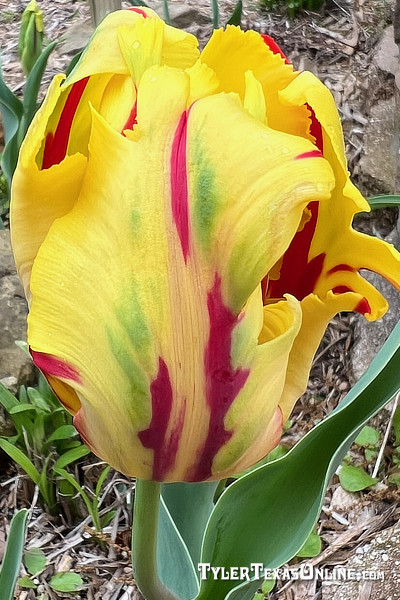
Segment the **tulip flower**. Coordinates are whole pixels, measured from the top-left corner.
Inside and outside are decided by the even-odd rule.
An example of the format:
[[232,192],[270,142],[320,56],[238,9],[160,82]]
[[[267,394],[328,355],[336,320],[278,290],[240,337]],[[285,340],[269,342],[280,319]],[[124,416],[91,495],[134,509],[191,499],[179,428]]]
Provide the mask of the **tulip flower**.
[[217,31],[200,54],[195,37],[166,25],[152,10],[138,8],[112,13],[101,23],[72,74],[56,76],[24,142],[12,186],[12,240],[17,266],[29,301],[28,340],[34,360],[66,408],[74,415],[74,424],[93,452],[123,473],[143,479],[168,482],[217,480],[242,471],[266,456],[279,441],[283,425],[296,401],[305,390],[313,357],[329,320],[339,311],[358,311],[371,321],[383,316],[388,303],[360,274],[360,268],[375,271],[400,286],[400,260],[392,245],[354,231],[351,224],[355,214],[370,208],[348,177],[339,117],[329,90],[311,73],[295,71],[270,38],[232,26]]

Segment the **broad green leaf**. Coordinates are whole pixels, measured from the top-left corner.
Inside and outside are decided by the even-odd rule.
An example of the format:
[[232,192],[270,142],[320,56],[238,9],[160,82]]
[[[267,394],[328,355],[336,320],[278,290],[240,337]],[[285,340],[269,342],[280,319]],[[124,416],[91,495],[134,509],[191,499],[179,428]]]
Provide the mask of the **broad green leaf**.
[[177,595],[180,600],[190,600],[197,595],[199,588],[196,571],[188,550],[178,530],[175,525],[163,499],[161,498],[160,504],[157,546],[157,561],[159,577],[166,586]]
[[21,563],[26,531],[26,523],[29,512],[25,509],[21,509],[12,518],[4,556],[1,566],[0,575],[0,586],[1,600],[12,600],[14,596],[14,591]]
[[79,433],[77,431],[73,425],[61,425],[61,426],[57,428],[49,438],[48,437],[47,443],[58,440],[62,440],[70,438],[75,436]]
[[20,577],[17,582],[19,586],[24,588],[31,589],[36,589],[36,585],[33,580],[29,577],[27,576],[23,576],[25,577]]
[[[400,325],[399,323],[365,374],[356,384],[339,406],[313,429],[284,457],[259,468],[237,480],[224,491],[217,503],[207,526],[202,552],[202,562],[220,566],[248,566],[252,563],[261,563],[268,568],[277,568],[292,558],[302,547],[312,530],[320,512],[326,488],[331,477],[336,470],[362,426],[395,395],[400,386]],[[253,584],[246,583],[235,587],[235,581],[214,581],[209,577],[202,586],[197,600],[246,600]]]
[[218,485],[218,481],[211,483],[180,483],[164,484],[162,487],[162,497],[172,518],[190,553],[192,560],[195,565],[200,561],[201,546],[206,525],[214,506],[213,502],[214,494]]
[[54,470],[61,469],[72,463],[77,461],[90,453],[90,449],[85,445],[81,444],[81,445],[66,452],[56,460],[56,462],[54,466]]
[[297,556],[304,558],[309,558],[317,556],[320,554],[322,547],[322,542],[320,536],[316,532],[312,532],[308,538],[302,548],[297,552]]
[[349,465],[344,465],[340,467],[339,474],[338,473],[341,486],[347,491],[351,492],[355,492],[360,491],[374,485],[378,482],[378,478],[372,478],[365,470],[360,467],[353,466]]
[[33,463],[30,460],[21,450],[3,438],[0,438],[0,447],[25,471],[35,484],[35,485],[39,485],[40,479],[40,474]]
[[32,547],[24,553],[24,563],[26,568],[30,575],[34,576],[40,573],[45,568],[46,564],[46,557],[44,553],[40,548],[36,547]]
[[400,204],[400,195],[388,194],[390,195],[380,195],[374,196],[367,198],[367,200],[372,210],[385,208],[392,207],[398,207]]
[[380,440],[380,433],[374,428],[369,426],[365,426],[361,431],[357,437],[354,443],[360,446],[367,447],[375,447],[379,444]]
[[233,13],[230,19],[228,20],[227,25],[231,25],[240,26],[241,24],[242,14],[243,8],[243,4],[242,0],[239,0],[236,5]]
[[76,592],[83,583],[82,578],[78,574],[70,572],[62,572],[58,573],[52,577],[49,583],[50,586],[54,591],[67,593],[68,592]]

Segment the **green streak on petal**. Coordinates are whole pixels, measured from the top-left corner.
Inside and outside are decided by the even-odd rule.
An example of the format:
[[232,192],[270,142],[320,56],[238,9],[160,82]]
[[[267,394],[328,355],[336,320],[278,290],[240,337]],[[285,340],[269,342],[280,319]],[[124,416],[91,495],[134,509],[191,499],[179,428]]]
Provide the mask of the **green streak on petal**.
[[149,381],[144,371],[137,363],[132,355],[132,350],[125,344],[121,340],[111,328],[107,326],[106,331],[109,343],[110,350],[125,376],[125,385],[120,386],[124,393],[125,397],[121,398],[121,402],[126,404],[130,411],[133,420],[139,429],[148,425],[151,417]]
[[196,166],[195,172],[194,189],[195,198],[194,205],[194,223],[197,235],[202,245],[208,250],[211,244],[215,217],[218,207],[218,201],[219,199],[216,188],[216,175],[213,167],[207,159],[203,150],[199,144],[195,149],[194,154],[194,162]]
[[141,216],[140,211],[136,210],[133,210],[131,214],[131,223],[133,232],[137,235],[140,233],[141,225],[141,220],[142,220]]

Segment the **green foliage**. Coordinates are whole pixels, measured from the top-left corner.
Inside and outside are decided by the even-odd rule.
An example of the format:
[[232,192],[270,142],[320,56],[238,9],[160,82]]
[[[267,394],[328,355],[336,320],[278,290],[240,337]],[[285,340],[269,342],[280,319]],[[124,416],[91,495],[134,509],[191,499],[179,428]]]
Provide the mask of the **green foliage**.
[[322,547],[322,542],[320,536],[316,532],[312,532],[308,538],[305,543],[296,556],[303,558],[310,558],[318,556],[320,554]]
[[5,145],[0,164],[6,181],[9,193],[12,177],[16,167],[19,152],[21,145],[31,121],[38,108],[38,95],[41,82],[48,59],[53,49],[55,48],[56,42],[52,42],[40,54],[32,68],[26,80],[23,101],[20,100],[8,87],[4,81],[0,62],[0,110],[3,122]]
[[269,10],[274,10],[282,6],[286,6],[290,15],[293,19],[297,13],[300,9],[307,10],[316,11],[320,9],[324,3],[325,0],[259,0],[261,6]]
[[393,425],[395,436],[395,446],[400,446],[400,407],[397,407],[394,417],[393,421]]
[[39,488],[40,500],[52,513],[57,511],[56,502],[59,489],[57,482],[57,469],[63,468],[75,462],[91,451],[77,439],[77,432],[72,423],[72,418],[63,408],[49,387],[45,380],[41,375],[38,389],[21,387],[18,399],[0,383],[0,402],[8,413],[15,427],[14,435],[0,437],[0,446],[28,475]]
[[339,478],[341,486],[346,490],[350,492],[355,492],[363,490],[371,486],[376,484],[379,480],[376,478],[372,478],[365,470],[360,467],[353,466],[349,465],[342,465],[339,472]]
[[25,540],[26,530],[26,524],[28,513],[27,509],[22,509],[15,514],[12,519],[5,552],[0,570],[0,588],[1,600],[12,600],[14,596],[14,590],[17,579],[22,557],[23,548]]
[[36,0],[31,0],[27,6],[22,16],[19,36],[18,51],[19,55],[25,74],[28,74],[32,69],[35,63],[42,51],[42,45],[44,33],[43,28],[43,15],[37,4]]
[[365,426],[357,437],[354,443],[365,448],[375,448],[379,445],[380,439],[380,433],[374,428],[370,426]]
[[72,592],[78,592],[79,588],[83,583],[82,578],[78,574],[70,572],[60,572],[53,576],[50,581],[49,584],[52,589],[57,592],[65,593]]
[[400,195],[389,194],[387,195],[380,195],[374,196],[367,198],[367,200],[372,210],[381,209],[391,207],[398,207],[400,204]]
[[103,527],[109,522],[109,515],[108,513],[102,521],[99,516],[100,496],[101,489],[107,476],[111,469],[109,466],[103,470],[98,480],[93,496],[92,501],[83,488],[73,476],[69,472],[62,468],[55,466],[53,472],[60,476],[74,488],[79,493],[87,508],[88,512],[91,516],[94,526],[97,531],[101,532]]

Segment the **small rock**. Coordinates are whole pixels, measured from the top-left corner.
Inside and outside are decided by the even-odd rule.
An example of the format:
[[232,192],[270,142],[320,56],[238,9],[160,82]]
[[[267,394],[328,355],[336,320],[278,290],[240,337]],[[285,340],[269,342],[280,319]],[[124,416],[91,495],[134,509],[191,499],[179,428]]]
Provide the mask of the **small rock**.
[[29,383],[34,379],[34,369],[32,361],[25,354],[22,350],[15,345],[16,340],[26,340],[26,327],[27,307],[22,288],[16,273],[8,230],[1,230],[0,235],[0,353],[0,378],[5,386],[14,391],[21,385]]
[[374,60],[379,68],[384,71],[392,74],[395,76],[397,87],[400,87],[400,59],[399,48],[394,39],[394,31],[393,24],[385,29],[381,40],[377,48]]
[[373,106],[371,110],[364,134],[364,153],[360,160],[360,178],[364,188],[369,194],[390,193],[394,193],[396,180],[398,145],[398,136],[396,130],[396,111],[395,98],[393,97],[387,100],[382,100]]

